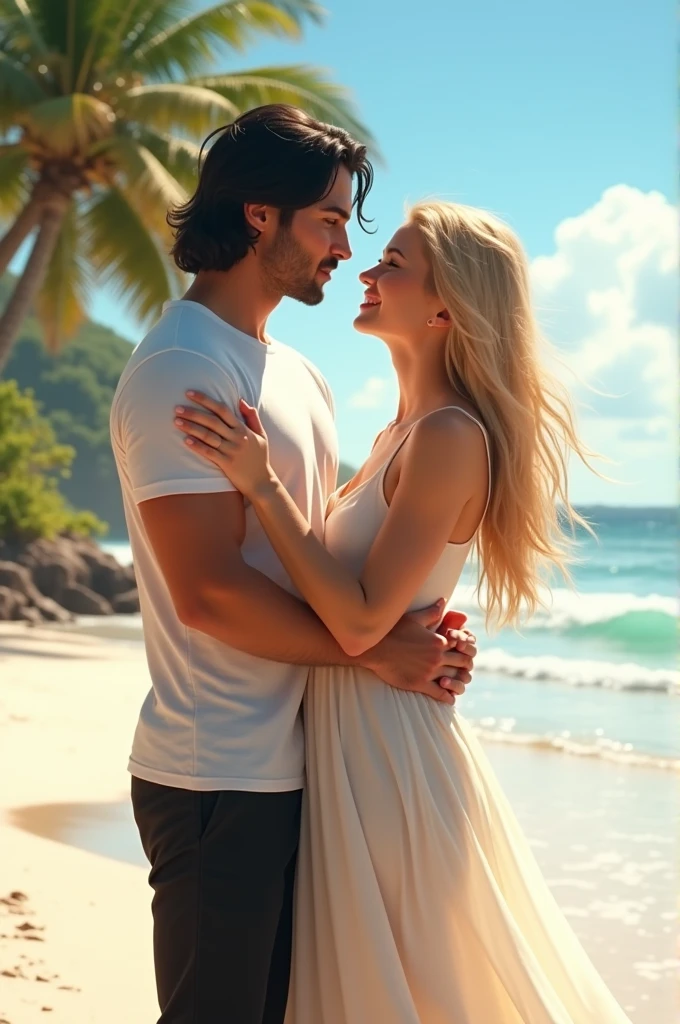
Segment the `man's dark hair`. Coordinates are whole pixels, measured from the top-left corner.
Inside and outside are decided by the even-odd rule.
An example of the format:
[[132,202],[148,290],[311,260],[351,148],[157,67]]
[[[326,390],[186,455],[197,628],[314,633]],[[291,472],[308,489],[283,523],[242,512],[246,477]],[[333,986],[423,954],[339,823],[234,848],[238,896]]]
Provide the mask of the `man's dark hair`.
[[357,209],[359,223],[365,229],[363,205],[373,181],[373,169],[364,147],[343,129],[316,120],[300,109],[286,105],[266,105],[247,112],[228,125],[216,130],[203,143],[201,153],[210,139],[219,134],[201,166],[196,192],[188,202],[168,212],[168,223],[174,229],[175,239],[171,252],[179,268],[194,275],[201,270],[225,271],[245,257],[260,235],[245,222],[244,203],[263,203],[281,209],[281,224],[290,223],[294,212],[319,201],[331,191],[340,167],[344,166],[358,180],[353,204]]

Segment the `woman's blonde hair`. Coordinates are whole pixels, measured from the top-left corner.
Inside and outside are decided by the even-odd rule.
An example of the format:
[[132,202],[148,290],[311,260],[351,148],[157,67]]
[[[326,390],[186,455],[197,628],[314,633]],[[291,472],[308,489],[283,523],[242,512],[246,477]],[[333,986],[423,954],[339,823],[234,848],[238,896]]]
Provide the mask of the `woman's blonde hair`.
[[479,589],[484,586],[487,621],[500,626],[517,622],[523,612],[533,613],[541,602],[541,585],[550,570],[556,568],[569,580],[568,563],[573,541],[563,530],[563,517],[573,530],[577,522],[589,529],[588,525],[571,506],[567,492],[567,460],[571,450],[587,465],[592,454],[578,438],[568,392],[542,363],[540,351],[542,340],[531,304],[527,257],[511,228],[487,212],[453,203],[423,201],[410,209],[409,218],[420,230],[431,269],[431,286],[451,315],[452,325],[446,340],[446,369],[454,389],[477,407],[490,436],[492,471],[490,504],[476,540],[480,568]]

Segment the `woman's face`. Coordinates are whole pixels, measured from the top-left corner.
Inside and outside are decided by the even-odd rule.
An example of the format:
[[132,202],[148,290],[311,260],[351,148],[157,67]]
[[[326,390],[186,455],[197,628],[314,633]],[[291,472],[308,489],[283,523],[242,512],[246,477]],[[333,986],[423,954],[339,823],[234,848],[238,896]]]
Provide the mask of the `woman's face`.
[[428,287],[430,272],[419,230],[414,224],[405,224],[399,228],[387,245],[378,263],[372,268],[359,274],[359,279],[365,287],[364,299],[353,325],[360,332],[374,335],[383,339],[405,339],[422,334],[428,327],[427,322],[442,310],[442,302]]

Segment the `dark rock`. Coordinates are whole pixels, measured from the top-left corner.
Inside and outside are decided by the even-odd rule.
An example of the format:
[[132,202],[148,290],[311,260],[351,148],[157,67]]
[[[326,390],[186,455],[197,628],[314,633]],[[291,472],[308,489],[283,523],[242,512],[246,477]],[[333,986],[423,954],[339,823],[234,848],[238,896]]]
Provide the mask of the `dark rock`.
[[35,606],[43,617],[44,621],[62,623],[72,622],[75,616],[65,608],[51,598],[40,595],[40,599],[36,601]]
[[40,593],[33,582],[29,571],[26,567],[13,562],[0,561],[0,586],[3,586],[22,594],[27,598],[29,602],[33,603],[40,598]]
[[138,591],[135,587],[127,592],[114,596],[111,602],[114,612],[120,614],[131,614],[140,612],[140,605]]
[[0,586],[0,621],[6,621],[16,619],[21,608],[28,604],[28,598],[23,594],[6,586]]
[[18,613],[15,618],[33,625],[39,625],[43,623],[43,619],[41,614],[37,607],[27,605],[19,609]]
[[90,538],[78,537],[68,537],[63,538],[78,555],[88,566],[91,569],[100,564],[115,566],[119,564],[113,556],[103,551],[95,541]]
[[66,540],[74,545],[81,553],[86,551],[95,552],[101,552],[98,542],[91,537],[67,532],[61,536]]
[[8,587],[4,586],[0,586],[0,621],[5,621],[10,620],[16,603],[15,592]]
[[60,603],[65,609],[80,615],[113,615],[113,608],[107,600],[88,588],[79,584],[64,589]]
[[114,564],[101,564],[92,567],[91,588],[103,596],[110,600],[117,595],[125,593],[135,586],[134,573],[131,573],[128,567],[123,567],[113,559]]
[[18,553],[21,551],[21,546],[14,542],[0,538],[0,561],[15,561]]
[[127,592],[136,585],[134,571],[131,566],[122,566],[113,555],[102,551],[96,543],[88,538],[82,538],[71,541],[74,550],[87,565],[90,571],[90,579],[87,586],[110,601],[114,596]]
[[74,548],[78,554],[88,566],[91,571],[101,566],[105,566],[111,568],[119,567],[119,564],[113,555],[105,552],[95,546],[91,547],[90,545],[83,542],[73,542]]
[[[0,540],[0,620],[21,617],[29,621],[37,621],[36,615],[20,613],[25,608],[36,608],[44,622],[69,622],[76,614],[111,615],[115,610],[121,613],[134,613],[140,611],[133,566],[121,566],[113,556],[102,551],[93,539],[71,536],[61,536],[53,539],[41,539],[22,544],[16,541]],[[12,597],[4,591],[10,591],[16,596]]]
[[61,537],[53,540],[43,539],[36,540],[27,545],[15,560],[30,570],[34,583],[44,595],[60,602],[64,590],[77,584],[91,587],[91,573],[89,565],[79,554],[72,541]]
[[39,564],[31,568],[34,582],[43,595],[47,598],[59,601],[65,589],[78,584],[77,576],[67,559],[56,560]]
[[0,562],[0,620],[23,620],[35,623],[44,621],[61,622],[72,622],[73,616],[55,601],[43,595],[37,588],[31,578],[30,572],[27,567],[16,563]]

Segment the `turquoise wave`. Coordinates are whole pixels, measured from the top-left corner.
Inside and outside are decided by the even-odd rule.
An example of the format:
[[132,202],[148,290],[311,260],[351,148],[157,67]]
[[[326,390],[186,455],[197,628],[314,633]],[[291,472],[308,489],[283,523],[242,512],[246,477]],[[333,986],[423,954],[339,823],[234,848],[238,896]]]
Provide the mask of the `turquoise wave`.
[[603,641],[621,648],[633,650],[639,653],[643,651],[652,651],[659,654],[671,654],[678,649],[678,631],[676,617],[661,610],[639,610],[625,612],[617,616],[590,623],[571,622],[558,631],[570,636]]

